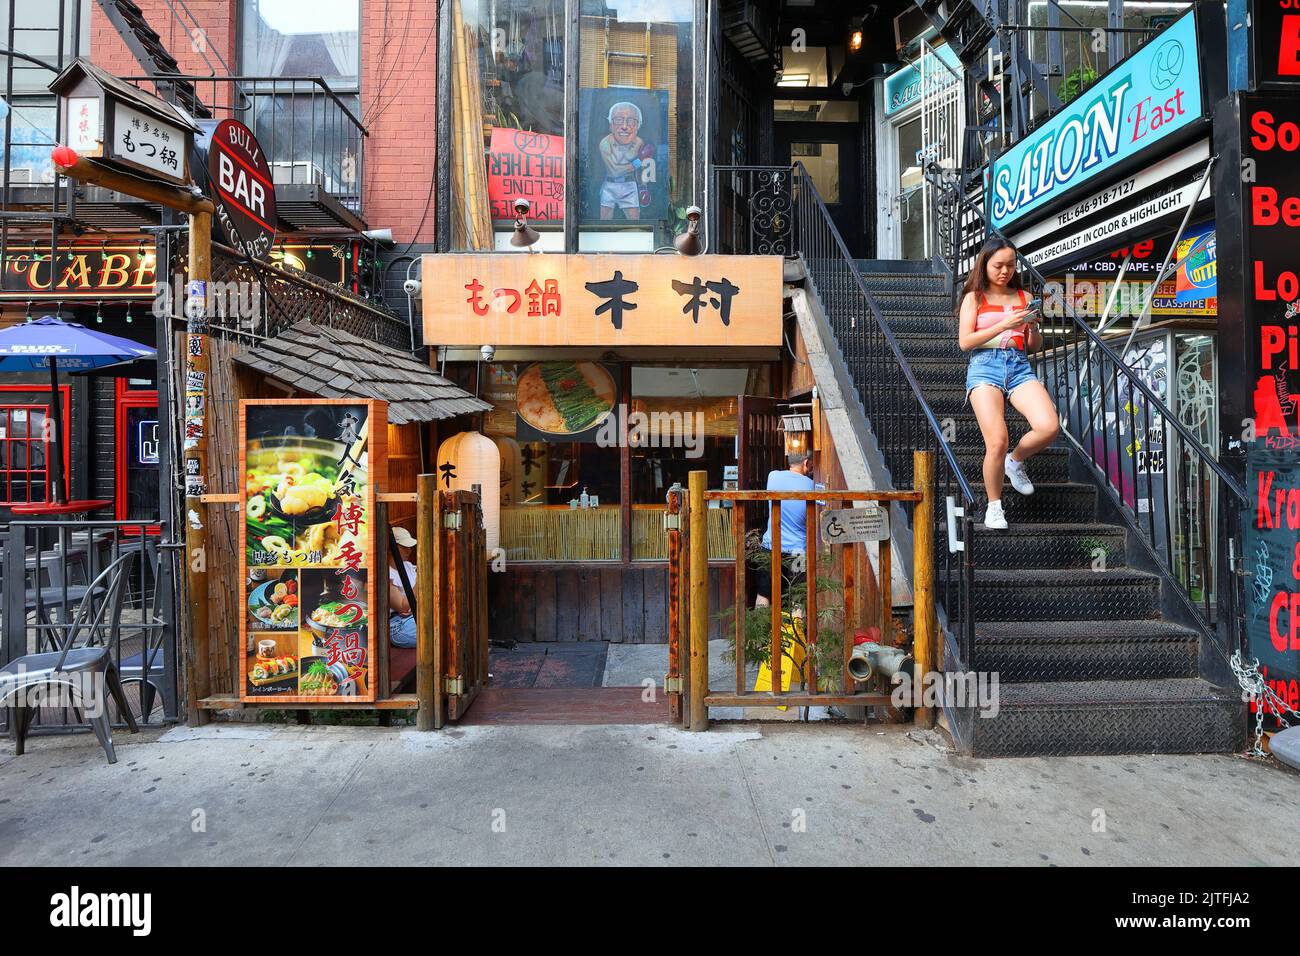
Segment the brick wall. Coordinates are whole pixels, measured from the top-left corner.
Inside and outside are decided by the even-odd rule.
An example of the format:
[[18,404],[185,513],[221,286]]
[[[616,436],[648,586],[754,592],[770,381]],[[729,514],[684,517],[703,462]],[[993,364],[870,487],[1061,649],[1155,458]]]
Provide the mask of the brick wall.
[[[177,61],[182,72],[207,75],[211,72],[200,48],[206,43],[208,58],[215,67],[220,62],[211,51],[217,51],[232,70],[238,69],[235,53],[236,23],[240,4],[235,0],[188,0],[187,5],[203,33],[195,38],[176,18],[163,0],[136,0],[148,23],[160,36],[164,46]],[[136,61],[99,6],[96,2],[91,5],[91,59],[97,65],[117,75],[141,75],[145,72]]]
[[[361,116],[370,133],[365,145],[364,190],[365,218],[371,228],[391,228],[397,243],[433,241],[436,199],[430,192],[435,170],[437,10],[436,0],[362,0],[361,23]],[[233,71],[241,70],[235,46],[239,3],[234,0],[188,0],[188,8],[199,24],[209,48],[218,51]],[[209,69],[184,26],[176,20],[164,0],[135,0],[184,73],[207,74]],[[96,3],[91,8],[91,53],[94,63],[118,75],[141,75],[143,71]],[[199,84],[200,97],[210,100],[210,87]]]
[[389,0],[386,25],[380,0],[363,0],[362,33],[362,118],[370,133],[365,149],[365,215],[372,228],[390,227],[398,244],[433,241],[436,198],[430,192],[435,173],[437,6],[433,0]]

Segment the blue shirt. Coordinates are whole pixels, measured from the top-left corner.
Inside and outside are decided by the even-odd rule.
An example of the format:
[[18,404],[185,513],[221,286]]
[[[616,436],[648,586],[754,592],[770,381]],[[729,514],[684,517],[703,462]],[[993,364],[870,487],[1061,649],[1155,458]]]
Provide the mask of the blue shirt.
[[[806,520],[806,504],[801,501],[782,501],[780,532],[782,553],[805,553],[807,537]],[[767,481],[767,491],[813,491],[817,486],[811,478],[789,470],[776,470],[769,473]],[[771,550],[771,505],[770,503],[767,526],[761,542],[764,548]]]

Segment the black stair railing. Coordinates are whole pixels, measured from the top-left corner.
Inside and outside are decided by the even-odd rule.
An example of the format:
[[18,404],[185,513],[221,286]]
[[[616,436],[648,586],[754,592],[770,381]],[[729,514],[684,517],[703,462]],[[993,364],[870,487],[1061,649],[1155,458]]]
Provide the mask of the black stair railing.
[[[1077,314],[1070,295],[1059,295],[1043,325],[1043,346],[1030,360],[1056,401],[1065,437],[1091,466],[1094,476],[1121,508],[1131,530],[1139,535],[1164,578],[1183,596],[1184,605],[1207,635],[1216,630],[1216,589],[1223,589],[1217,605],[1225,616],[1231,642],[1238,644],[1242,605],[1241,576],[1234,571],[1241,554],[1239,517],[1247,505],[1247,492],[1188,426],[1178,418],[1130,359],[1132,342],[1108,341]],[[925,174],[938,193],[939,221],[948,227],[939,237],[940,260],[957,281],[969,271],[980,243],[1001,233],[990,224],[981,207],[961,190],[951,176],[931,163]],[[1049,288],[1046,278],[1020,255],[1022,277],[1031,294],[1041,295]],[[1228,550],[1226,580],[1215,581],[1216,560],[1210,545],[1217,537]]]
[[947,502],[948,545],[935,547],[940,624],[953,641],[946,648],[944,670],[961,670],[969,666],[974,635],[974,495],[941,425],[879,307],[868,289],[811,178],[800,163],[790,167],[716,166],[710,251],[744,254],[778,253],[800,257],[823,308],[884,460],[896,482],[909,484],[915,449],[934,453],[936,493]]

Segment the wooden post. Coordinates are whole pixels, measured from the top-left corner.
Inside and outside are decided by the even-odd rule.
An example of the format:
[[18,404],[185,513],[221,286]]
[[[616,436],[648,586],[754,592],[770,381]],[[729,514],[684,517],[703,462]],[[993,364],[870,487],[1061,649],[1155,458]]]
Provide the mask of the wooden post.
[[734,574],[734,599],[735,619],[734,623],[735,661],[735,694],[745,693],[746,658],[745,653],[745,628],[748,606],[747,601],[745,539],[745,512],[742,502],[731,502],[731,517],[733,529],[733,543],[735,563]]
[[781,547],[781,501],[777,497],[770,501],[771,546],[770,559],[771,644],[770,653],[770,694],[777,696],[782,695],[783,651],[782,611],[783,589],[783,567]]
[[805,520],[806,526],[806,602],[804,612],[804,628],[805,640],[804,673],[805,693],[813,694],[817,693],[817,675],[814,651],[817,638],[817,553],[819,541],[819,531],[817,517],[817,502],[810,499],[806,504]]
[[689,536],[690,586],[690,731],[707,730],[709,718],[705,698],[708,692],[709,675],[708,620],[708,586],[707,517],[705,495],[707,471],[690,471],[689,476],[689,509],[690,531]]
[[[913,565],[914,569],[913,598],[914,633],[913,650],[915,674],[913,688],[914,694],[922,687],[927,675],[935,670],[935,655],[937,623],[934,605],[934,575],[933,454],[928,452],[914,451],[914,490],[921,492],[923,498],[916,503],[913,518],[914,537],[913,546]],[[931,708],[917,708],[916,713],[916,724],[928,728],[934,725],[936,715]],[[883,587],[888,588],[890,583],[885,580]]]
[[190,213],[188,278],[189,284],[184,305],[186,320],[186,370],[184,391],[183,444],[185,487],[186,599],[189,609],[190,640],[188,644],[188,721],[192,726],[208,723],[209,713],[199,703],[210,695],[210,641],[208,609],[206,544],[207,540],[206,509],[201,497],[207,492],[207,462],[206,405],[209,395],[210,347],[206,309],[208,283],[211,278],[211,213],[204,211]]
[[418,704],[417,729],[423,731],[433,730],[441,724],[439,712],[435,703],[435,655],[439,636],[437,625],[440,614],[437,578],[440,570],[437,540],[439,520],[439,498],[436,474],[420,474],[417,481],[417,629],[416,693]]

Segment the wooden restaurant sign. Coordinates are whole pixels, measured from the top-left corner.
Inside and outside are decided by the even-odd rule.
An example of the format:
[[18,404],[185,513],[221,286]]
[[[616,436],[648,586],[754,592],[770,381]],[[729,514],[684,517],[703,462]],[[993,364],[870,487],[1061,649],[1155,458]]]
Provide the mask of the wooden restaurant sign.
[[240,671],[243,701],[307,702],[346,699],[363,703],[376,699],[375,645],[386,636],[385,622],[376,622],[377,586],[387,586],[386,562],[376,546],[374,517],[376,482],[383,478],[387,423],[387,404],[346,399],[270,399],[241,401],[241,501],[244,518],[240,528],[242,598]]
[[782,339],[783,259],[779,256],[713,256],[503,253],[424,255],[422,280],[425,340],[451,346],[554,346],[565,345],[780,346]]

